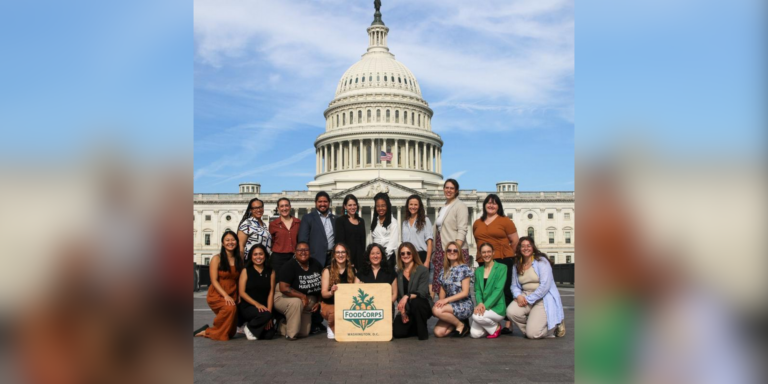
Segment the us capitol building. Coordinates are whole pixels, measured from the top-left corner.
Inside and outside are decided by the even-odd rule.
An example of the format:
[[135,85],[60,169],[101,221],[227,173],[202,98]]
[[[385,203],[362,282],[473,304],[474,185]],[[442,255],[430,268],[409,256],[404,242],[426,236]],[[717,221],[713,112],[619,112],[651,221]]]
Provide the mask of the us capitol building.
[[[264,222],[277,218],[276,203],[279,198],[286,197],[291,201],[293,215],[300,218],[313,209],[315,192],[323,190],[331,194],[333,211],[337,215],[343,215],[342,201],[345,195],[353,194],[358,198],[370,244],[370,226],[374,213],[373,196],[379,192],[389,193],[396,219],[401,223],[404,216],[407,196],[420,194],[432,224],[436,219],[437,211],[444,205],[442,165],[442,138],[432,130],[433,111],[422,97],[420,85],[413,73],[390,52],[387,43],[389,29],[381,19],[381,14],[377,9],[372,24],[367,29],[369,39],[367,52],[343,74],[337,85],[335,96],[325,111],[325,131],[315,139],[316,157],[315,179],[307,184],[307,191],[262,192],[259,183],[241,183],[238,193],[207,193],[194,195],[194,262],[205,265],[220,249],[219,239],[225,230],[236,231],[249,200],[257,197],[265,202]],[[517,181],[501,181],[496,183],[496,192],[461,189],[459,197],[469,208],[469,225],[468,238],[470,253],[476,254],[476,246],[471,227],[473,222],[482,216],[482,202],[489,193],[496,193],[501,198],[506,215],[514,221],[520,236],[533,235],[540,249],[550,255],[556,263],[574,263],[575,195],[573,191],[561,192],[519,191]],[[381,151],[392,154],[391,161],[381,161]]]

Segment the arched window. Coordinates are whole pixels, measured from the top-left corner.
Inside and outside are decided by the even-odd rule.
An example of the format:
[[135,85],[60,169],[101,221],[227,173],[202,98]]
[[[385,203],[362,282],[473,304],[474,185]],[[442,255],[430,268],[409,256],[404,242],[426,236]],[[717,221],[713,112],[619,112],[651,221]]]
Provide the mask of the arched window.
[[532,227],[528,227],[528,228],[527,232],[529,237],[534,238],[534,228]]
[[346,114],[343,114],[342,117],[342,125],[346,125]]
[[418,126],[421,127],[421,114],[419,114],[418,117]]
[[380,81],[380,75],[377,74],[377,82]]
[[336,127],[340,126],[339,125],[339,116],[337,113],[336,118]]
[[411,115],[411,125],[415,125],[415,112],[412,112]]
[[387,75],[384,75],[384,81],[387,82]]
[[390,110],[386,110],[386,122],[390,122]]
[[350,124],[353,124],[353,117],[354,115],[352,111],[350,111],[349,114],[350,118],[349,121],[350,119]]
[[362,76],[362,82],[365,82],[365,76]]
[[372,76],[373,75],[369,76],[369,82],[372,81]]
[[402,78],[398,77],[398,83],[402,83],[401,79]]
[[404,124],[407,124],[408,120],[408,112],[406,111],[404,111],[403,116]]
[[370,123],[371,121],[371,117],[372,115],[371,110],[367,110],[367,122]]
[[399,112],[397,109],[395,112],[395,123],[399,123]]
[[379,122],[381,121],[381,110],[379,109],[377,109],[376,117],[376,121]]
[[358,110],[358,123],[362,123],[362,111],[360,110]]

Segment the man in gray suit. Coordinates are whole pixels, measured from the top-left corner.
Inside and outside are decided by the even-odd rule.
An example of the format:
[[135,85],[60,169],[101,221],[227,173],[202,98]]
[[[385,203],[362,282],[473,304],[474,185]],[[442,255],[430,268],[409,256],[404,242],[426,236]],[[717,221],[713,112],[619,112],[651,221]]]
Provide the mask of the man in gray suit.
[[[311,257],[315,259],[323,266],[329,265],[332,258],[332,249],[335,242],[334,232],[335,224],[335,216],[331,213],[329,208],[331,201],[330,196],[325,191],[321,191],[316,194],[315,201],[316,210],[304,215],[301,219],[301,224],[298,235],[298,242],[305,242],[309,244]],[[323,325],[323,319],[318,310],[312,316],[312,324],[311,333],[313,334],[326,329]]]

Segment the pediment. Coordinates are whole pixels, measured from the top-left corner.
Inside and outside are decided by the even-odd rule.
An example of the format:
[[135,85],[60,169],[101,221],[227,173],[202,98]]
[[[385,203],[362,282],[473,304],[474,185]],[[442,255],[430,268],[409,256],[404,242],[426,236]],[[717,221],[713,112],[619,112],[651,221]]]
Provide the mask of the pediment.
[[379,192],[387,193],[392,198],[406,198],[414,194],[426,199],[426,195],[418,191],[388,180],[380,178],[376,178],[374,179],[345,190],[335,193],[332,198],[335,199],[343,199],[346,195],[351,194],[355,195],[359,199],[368,198],[372,198]]

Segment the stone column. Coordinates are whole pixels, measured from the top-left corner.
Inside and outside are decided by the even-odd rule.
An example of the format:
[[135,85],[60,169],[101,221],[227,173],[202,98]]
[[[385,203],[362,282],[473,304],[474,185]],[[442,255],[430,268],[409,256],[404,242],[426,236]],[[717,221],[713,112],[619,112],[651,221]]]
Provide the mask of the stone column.
[[347,167],[348,169],[352,169],[353,167],[353,143],[351,139],[349,142],[348,140],[348,162]]
[[316,148],[316,175],[320,173],[320,161],[321,157],[320,156],[320,152],[319,148]]
[[395,138],[394,143],[394,147],[393,160],[394,160],[393,164],[395,168],[399,168],[399,144],[399,140]]
[[359,147],[358,148],[359,154],[358,163],[358,167],[363,169],[364,165],[364,153],[363,155],[364,149],[364,144],[362,139],[360,139],[361,140],[358,140]]
[[371,152],[370,161],[370,166],[373,167],[374,167],[375,164],[374,159],[374,139],[370,139],[370,148]]
[[331,148],[331,171],[334,171],[336,168],[335,162],[336,160],[336,151],[335,144],[333,143],[330,144]]
[[405,168],[409,169],[411,168],[410,163],[410,154],[409,141],[407,138],[405,141],[405,152],[404,156],[405,164]]
[[322,165],[323,173],[327,172],[327,159],[326,146],[323,146],[322,149],[322,153],[323,163]]

